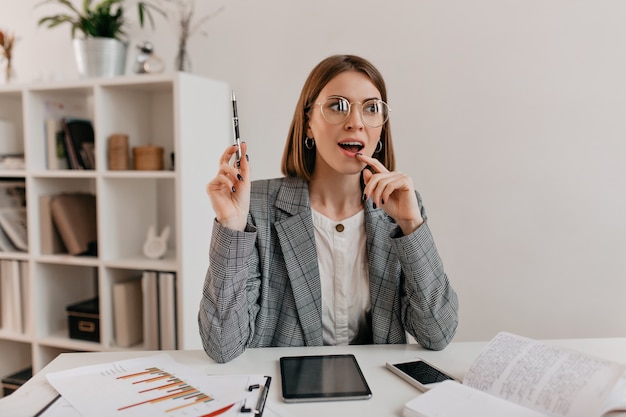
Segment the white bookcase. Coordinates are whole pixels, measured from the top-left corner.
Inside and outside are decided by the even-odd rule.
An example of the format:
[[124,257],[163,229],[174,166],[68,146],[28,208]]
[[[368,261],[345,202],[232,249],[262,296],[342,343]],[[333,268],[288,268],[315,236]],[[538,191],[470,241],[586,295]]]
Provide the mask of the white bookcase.
[[[25,169],[0,170],[0,179],[25,179],[29,252],[0,252],[0,259],[11,259],[26,262],[27,270],[23,303],[27,322],[23,333],[0,328],[0,377],[30,366],[35,373],[62,352],[143,349],[143,344],[124,349],[115,345],[113,326],[112,288],[114,283],[142,275],[145,270],[176,272],[177,333],[179,349],[201,348],[197,322],[197,316],[208,259],[208,250],[214,214],[204,187],[217,171],[218,158],[232,138],[229,84],[184,73],[159,75],[138,75],[48,84],[10,85],[0,86],[0,119],[14,123],[17,137],[24,141]],[[98,245],[98,256],[42,255],[40,240],[39,195],[76,191],[87,191],[96,194]],[[45,122],[50,102],[62,103],[67,112],[92,120],[95,134],[96,170],[47,170]],[[164,171],[113,170],[108,170],[107,145],[109,136],[115,133],[128,134],[130,151],[135,146],[155,145],[164,147]],[[67,305],[99,296],[100,324],[100,342],[90,342],[69,338],[66,309]],[[150,259],[143,255],[142,248],[150,225],[155,225],[159,233],[167,224],[171,227],[167,254],[163,259]],[[173,168],[170,157],[173,152],[175,161]]]

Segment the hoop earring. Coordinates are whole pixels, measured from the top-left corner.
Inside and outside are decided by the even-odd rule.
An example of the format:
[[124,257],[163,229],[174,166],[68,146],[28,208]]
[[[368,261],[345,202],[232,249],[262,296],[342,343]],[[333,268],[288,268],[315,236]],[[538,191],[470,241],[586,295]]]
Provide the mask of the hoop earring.
[[310,150],[312,150],[315,146],[315,142],[314,138],[312,138],[306,137],[304,141],[305,147]]
[[378,153],[382,151],[383,147],[383,145],[382,140],[379,140],[377,144],[377,146],[374,153]]

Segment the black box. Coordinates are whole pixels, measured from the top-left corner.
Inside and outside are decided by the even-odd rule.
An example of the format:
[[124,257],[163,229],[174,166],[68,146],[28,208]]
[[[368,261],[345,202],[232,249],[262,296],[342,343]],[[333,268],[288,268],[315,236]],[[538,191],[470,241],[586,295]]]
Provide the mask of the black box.
[[67,306],[66,311],[68,316],[69,338],[78,339],[96,342],[100,342],[100,328],[99,301],[98,297]]
[[32,377],[32,368],[28,368],[7,376],[2,379],[3,396],[7,396],[15,391],[29,379]]

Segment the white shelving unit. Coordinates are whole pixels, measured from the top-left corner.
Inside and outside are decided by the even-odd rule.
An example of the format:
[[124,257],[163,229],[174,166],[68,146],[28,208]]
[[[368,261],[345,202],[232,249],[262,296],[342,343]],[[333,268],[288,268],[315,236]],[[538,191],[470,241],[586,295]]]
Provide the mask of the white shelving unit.
[[[26,253],[0,252],[0,259],[16,259],[27,263],[28,292],[24,294],[25,315],[28,319],[24,333],[0,329],[0,377],[30,366],[35,373],[62,352],[119,350],[113,336],[112,286],[115,282],[141,276],[144,269],[176,272],[177,329],[178,347],[182,349],[202,348],[196,322],[204,276],[208,262],[208,248],[214,214],[205,191],[206,182],[217,173],[218,158],[231,139],[230,87],[225,83],[184,73],[161,75],[139,75],[111,78],[79,80],[65,83],[0,86],[0,119],[12,122],[19,138],[24,138],[25,170],[0,170],[0,178],[25,180],[26,188],[29,249]],[[39,195],[88,190],[96,195],[98,243],[98,256],[42,255],[40,242]],[[44,125],[49,102],[62,103],[72,116],[88,117],[94,123],[96,170],[46,170],[46,137]],[[107,140],[115,132],[129,135],[129,147],[152,145],[163,146],[165,171],[110,171],[107,165]],[[69,339],[66,306],[98,295],[100,318],[100,343]],[[155,225],[158,231],[169,224],[168,252],[163,259],[154,260],[143,256],[142,249],[150,225]],[[173,169],[170,158],[171,152],[176,157]],[[129,349],[144,349],[142,344]]]

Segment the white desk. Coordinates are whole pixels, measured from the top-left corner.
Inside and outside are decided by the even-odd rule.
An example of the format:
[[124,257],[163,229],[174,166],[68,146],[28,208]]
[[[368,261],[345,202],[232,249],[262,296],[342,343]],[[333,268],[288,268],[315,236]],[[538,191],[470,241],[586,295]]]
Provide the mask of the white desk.
[[[386,362],[412,359],[419,356],[461,378],[486,342],[451,343],[444,351],[437,352],[425,350],[414,344],[289,348],[248,349],[243,355],[226,364],[215,364],[202,350],[174,351],[168,352],[174,359],[185,365],[191,365],[207,373],[218,374],[241,373],[258,373],[273,376],[273,381],[268,398],[293,416],[324,416],[351,415],[379,417],[391,416],[400,417],[404,403],[418,395],[419,391],[384,368]],[[280,374],[278,360],[281,356],[354,353],[373,392],[371,400],[319,403],[284,404],[281,399]],[[124,351],[120,352],[69,353],[61,354],[14,393],[0,401],[0,416],[32,416],[56,396],[56,391],[46,382],[45,373],[82,366],[147,356],[158,352]],[[577,339],[548,341],[551,343],[626,364],[626,338],[609,338],[605,339]]]

